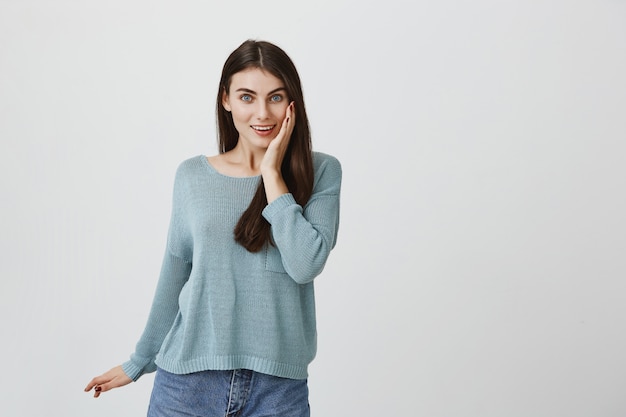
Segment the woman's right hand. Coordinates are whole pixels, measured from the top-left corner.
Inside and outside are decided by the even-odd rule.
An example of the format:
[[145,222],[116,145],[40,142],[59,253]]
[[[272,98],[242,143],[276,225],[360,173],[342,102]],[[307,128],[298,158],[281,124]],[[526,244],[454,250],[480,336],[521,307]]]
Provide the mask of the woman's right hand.
[[99,376],[93,378],[83,391],[88,392],[93,388],[94,390],[94,398],[98,398],[102,392],[108,391],[114,388],[120,387],[128,384],[132,381],[123,370],[121,365],[120,365],[113,368],[107,372]]

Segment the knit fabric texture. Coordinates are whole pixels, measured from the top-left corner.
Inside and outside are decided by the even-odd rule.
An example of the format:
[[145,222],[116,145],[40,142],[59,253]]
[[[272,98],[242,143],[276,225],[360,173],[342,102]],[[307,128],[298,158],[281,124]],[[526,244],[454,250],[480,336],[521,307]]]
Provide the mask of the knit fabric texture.
[[323,270],[331,249],[335,246],[339,222],[339,202],[342,171],[339,161],[330,155],[314,152],[314,187],[312,196],[304,207],[299,206],[291,194],[284,194],[266,206],[262,215],[270,223],[274,246],[268,245],[258,253],[249,252],[234,240],[233,230],[239,218],[251,201],[261,177],[230,177],[217,172],[202,154],[181,163],[176,172],[171,216],[163,264],[146,326],[129,361],[123,364],[124,372],[135,381],[143,374],[155,371],[157,366],[171,373],[184,374],[206,370],[226,370],[242,368],[285,378],[304,379],[308,374],[307,369],[316,352],[316,330],[314,288],[313,281]]

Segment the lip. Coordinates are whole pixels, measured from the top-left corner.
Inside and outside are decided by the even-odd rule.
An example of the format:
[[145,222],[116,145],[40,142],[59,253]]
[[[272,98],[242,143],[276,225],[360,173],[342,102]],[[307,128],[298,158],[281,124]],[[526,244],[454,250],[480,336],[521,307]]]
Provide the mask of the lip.
[[275,129],[276,125],[250,125],[251,129],[258,135],[264,137],[271,135],[272,133]]

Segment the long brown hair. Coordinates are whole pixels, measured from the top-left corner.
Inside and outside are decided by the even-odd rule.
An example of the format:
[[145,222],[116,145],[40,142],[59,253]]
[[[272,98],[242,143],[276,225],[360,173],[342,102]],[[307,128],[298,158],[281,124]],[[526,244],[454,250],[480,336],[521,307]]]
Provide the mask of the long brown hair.
[[[239,134],[234,125],[231,113],[225,110],[222,102],[223,94],[228,94],[232,77],[236,73],[251,68],[257,68],[268,72],[284,82],[289,100],[295,102],[295,123],[290,142],[282,163],[281,172],[288,188],[298,204],[304,206],[310,198],[313,187],[313,167],[310,128],[305,107],[300,79],[294,64],[284,51],[272,43],[261,41],[247,40],[231,53],[223,66],[216,102],[216,115],[218,127],[218,145],[220,154],[234,149],[238,142]],[[261,213],[268,204],[262,178],[248,207],[240,218],[234,230],[235,240],[251,252],[258,252],[267,244],[272,244],[270,225]]]

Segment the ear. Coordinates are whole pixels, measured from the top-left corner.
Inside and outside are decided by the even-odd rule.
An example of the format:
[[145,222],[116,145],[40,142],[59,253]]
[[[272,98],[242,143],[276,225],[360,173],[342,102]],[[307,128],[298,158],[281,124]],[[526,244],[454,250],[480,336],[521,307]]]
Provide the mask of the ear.
[[222,93],[222,104],[226,111],[231,112],[231,108],[229,100],[229,97],[225,90],[223,90]]

